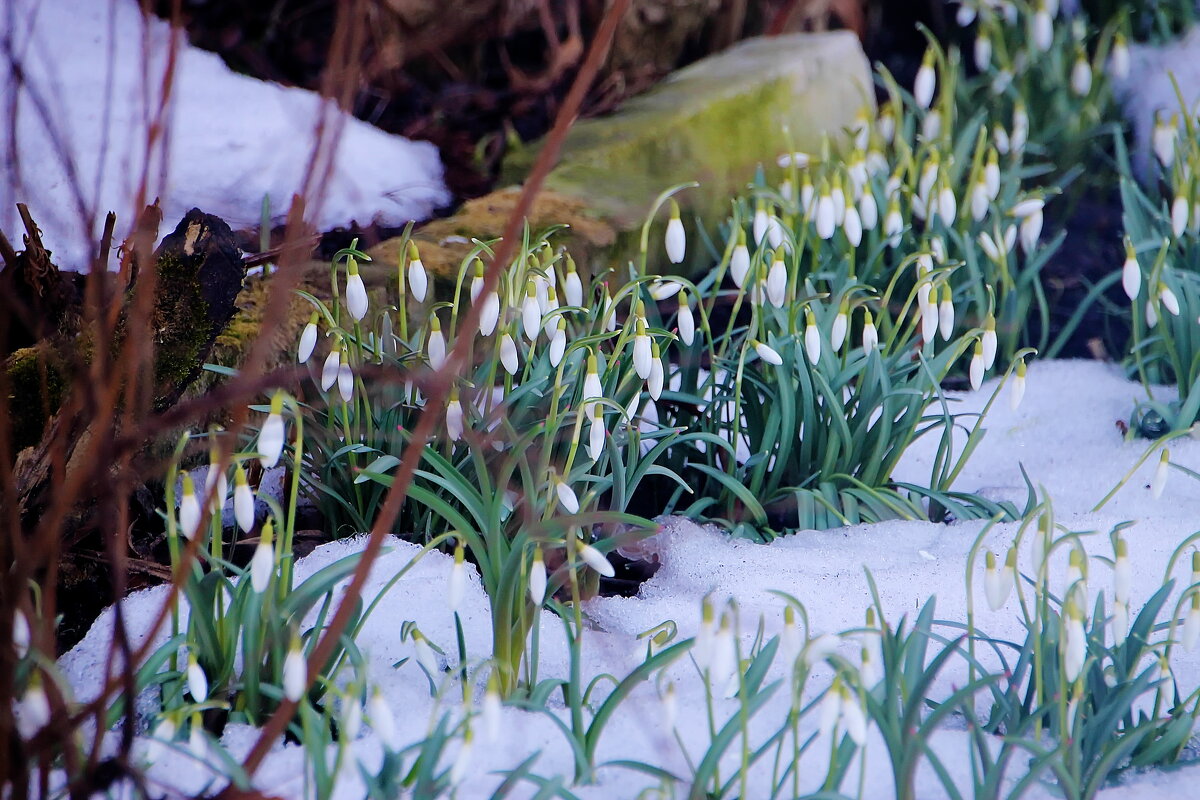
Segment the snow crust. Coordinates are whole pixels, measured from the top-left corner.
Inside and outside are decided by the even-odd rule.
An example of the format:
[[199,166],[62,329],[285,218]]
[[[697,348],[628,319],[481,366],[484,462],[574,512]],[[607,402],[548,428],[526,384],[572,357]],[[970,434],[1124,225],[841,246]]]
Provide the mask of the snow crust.
[[[390,135],[343,113],[311,91],[280,86],[231,72],[218,56],[187,45],[185,36],[160,19],[143,17],[135,0],[7,0],[0,16],[0,40],[9,39],[20,72],[13,72],[9,57],[0,51],[0,78],[4,107],[0,117],[0,149],[5,155],[0,177],[0,226],[12,239],[21,229],[14,203],[27,202],[61,268],[88,270],[106,212],[116,211],[118,243],[130,230],[141,208],[137,203],[139,185],[145,179],[145,202],[160,196],[164,215],[161,233],[169,233],[187,210],[195,206],[224,219],[235,229],[259,226],[263,196],[269,196],[273,222],[283,221],[294,193],[303,193],[307,166],[313,157],[318,124],[326,128],[326,144],[317,164],[330,172],[322,190],[308,192],[307,220],[321,230],[376,221],[391,225],[425,217],[449,200],[437,151],[432,144]],[[164,103],[166,116],[155,118]],[[150,131],[157,136],[148,148]]]
[[[770,590],[788,592],[805,604],[815,633],[837,633],[861,626],[870,600],[864,569],[874,576],[890,623],[917,612],[928,597],[937,596],[939,619],[964,620],[966,555],[983,523],[893,522],[820,532],[807,530],[765,546],[731,539],[719,530],[669,518],[654,543],[663,566],[635,598],[599,598],[586,605],[594,627],[584,638],[585,679],[604,672],[621,677],[639,664],[645,649],[635,635],[667,620],[675,620],[683,637],[697,632],[702,595],[737,599],[743,648],[749,645],[761,616],[768,637],[781,631],[783,603]],[[1023,501],[1025,489],[1020,467],[1053,498],[1056,518],[1071,529],[1100,531],[1084,541],[1091,554],[1112,555],[1106,532],[1119,521],[1137,521],[1126,533],[1132,566],[1131,618],[1161,584],[1168,557],[1200,520],[1200,486],[1174,469],[1159,501],[1148,489],[1157,451],[1101,511],[1091,510],[1145,452],[1148,442],[1125,442],[1115,423],[1127,417],[1142,388],[1124,379],[1116,366],[1090,361],[1031,363],[1024,403],[1012,412],[1003,389],[988,418],[986,436],[956,486]],[[463,714],[453,687],[435,702],[416,664],[392,665],[412,652],[398,637],[402,620],[414,620],[431,640],[454,654],[454,621],[444,602],[452,558],[436,553],[424,556],[392,589],[356,640],[370,658],[372,680],[383,689],[408,743],[424,738],[434,716]],[[509,769],[537,751],[536,773],[571,777],[571,754],[559,729],[543,714],[505,708],[501,740],[490,743],[479,729],[471,770],[458,796],[487,797],[502,779],[491,771]],[[601,739],[597,762],[623,758],[647,761],[686,777],[687,763],[663,722],[664,707],[653,684],[642,684],[616,714]],[[677,729],[694,763],[709,743],[702,690],[690,661],[666,670],[678,692]],[[99,684],[113,621],[109,608],[83,641],[59,662],[81,700],[90,698]],[[1137,774],[1099,794],[1105,800],[1192,797],[1200,767],[1186,765],[1177,771]],[[302,796],[304,790],[301,748],[279,744],[259,771],[255,783],[281,796]],[[461,611],[470,660],[477,664],[490,652],[488,604],[476,573],[472,569]],[[198,792],[212,777],[188,756],[168,753],[149,768],[150,782],[184,792]],[[582,798],[633,797],[651,780],[628,770],[601,767],[597,784],[573,789]],[[975,577],[977,626],[993,636],[1016,637],[1022,632],[1014,602],[994,613],[982,597],[982,558]],[[541,620],[542,677],[567,675],[568,654],[561,623],[546,611]],[[887,798],[894,795],[882,739],[872,730],[866,748],[864,797]],[[970,791],[965,732],[947,725],[932,740],[956,780]],[[363,599],[370,600],[419,550],[413,545],[393,539],[375,567]],[[361,547],[362,539],[324,545],[296,565],[299,579]],[[132,595],[124,604],[137,640],[164,593],[160,587]],[[1171,661],[1185,693],[1200,681],[1200,655],[1176,647]],[[899,478],[927,475],[935,443],[920,440],[906,455]],[[829,750],[818,745],[801,760],[802,789],[816,790]],[[367,727],[351,748],[369,769],[380,762],[382,747]],[[1171,444],[1172,462],[1200,470],[1200,443],[1185,438]],[[785,693],[762,713],[751,729],[767,733],[781,722],[788,706]],[[249,750],[256,731],[230,725],[222,741],[235,757]],[[977,393],[950,396],[957,413],[979,411],[990,395],[994,380]],[[991,531],[984,546],[1002,553],[1016,534],[1017,524],[1003,524]],[[917,784],[922,798],[944,796],[940,783],[926,764]],[[336,796],[355,799],[364,793],[354,770],[347,769]],[[1111,596],[1111,573],[1093,560],[1090,586]],[[965,667],[958,661],[941,676],[935,698],[965,677]],[[819,665],[808,685],[810,697],[828,686],[832,670]],[[750,796],[765,795],[769,769],[753,771]],[[1052,559],[1052,580],[1063,581],[1066,555]],[[736,700],[721,700],[716,704],[722,720],[735,713]],[[849,638],[840,647],[847,659],[857,659],[857,645]],[[854,793],[858,772],[855,766],[843,788]],[[1028,797],[1056,796],[1045,787],[1035,787]],[[1175,575],[1186,582],[1187,559],[1182,559]],[[567,717],[556,695],[551,712]],[[1026,569],[1031,557],[1026,548],[1020,560]],[[535,794],[529,784],[517,796]]]

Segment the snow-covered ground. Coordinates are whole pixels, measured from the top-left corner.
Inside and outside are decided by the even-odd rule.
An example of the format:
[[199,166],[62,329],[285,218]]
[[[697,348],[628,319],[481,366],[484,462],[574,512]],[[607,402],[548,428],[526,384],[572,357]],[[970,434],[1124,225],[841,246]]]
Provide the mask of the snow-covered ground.
[[[586,632],[584,662],[587,673],[625,675],[641,658],[635,634],[672,619],[685,637],[697,632],[702,595],[736,599],[746,646],[761,615],[769,636],[782,628],[782,602],[768,590],[787,591],[805,604],[816,633],[835,633],[861,626],[870,598],[863,569],[872,571],[892,625],[936,594],[940,619],[965,619],[965,556],[983,523],[936,524],[897,522],[794,535],[764,547],[681,521],[670,521],[656,542],[663,566],[635,598],[600,598],[586,605],[597,629]],[[1144,453],[1146,441],[1125,442],[1115,422],[1126,418],[1141,390],[1111,365],[1085,360],[1031,364],[1025,401],[1014,413],[1002,395],[989,416],[986,436],[956,486],[1022,501],[1025,489],[1019,466],[1053,498],[1057,520],[1072,529],[1106,532],[1117,522],[1137,520],[1127,535],[1133,574],[1131,617],[1160,585],[1168,556],[1200,521],[1200,486],[1174,469],[1160,500],[1148,488],[1157,453],[1099,513],[1091,510]],[[395,670],[391,665],[412,652],[399,636],[400,622],[414,619],[429,638],[454,653],[453,619],[444,602],[452,559],[435,553],[426,557],[392,591],[356,641],[370,657],[372,679],[382,687],[400,722],[405,742],[423,739],[434,714],[454,709],[455,690],[440,707],[430,698],[425,678],[411,662]],[[558,728],[543,715],[506,708],[500,741],[488,742],[480,731],[470,774],[457,796],[487,797],[501,779],[491,771],[511,768],[539,750],[536,773],[571,776],[571,754]],[[645,683],[624,704],[602,737],[597,760],[638,759],[687,776],[687,762],[663,724],[664,708],[654,687]],[[678,730],[694,762],[709,745],[703,695],[691,663],[677,663],[666,672],[678,687]],[[60,661],[81,699],[89,698],[99,682],[112,616],[108,610],[81,644]],[[1200,767],[1186,766],[1176,772],[1140,774],[1100,794],[1108,799],[1193,797]],[[303,793],[300,747],[277,745],[255,779],[280,797]],[[473,572],[461,611],[470,655],[481,660],[488,654],[490,624],[486,599]],[[151,782],[190,792],[203,787],[207,774],[187,757],[164,755],[148,770]],[[572,789],[585,798],[633,797],[652,781],[627,769],[601,768],[598,784]],[[864,798],[892,797],[891,773],[881,739],[873,732],[867,740]],[[542,676],[566,675],[567,653],[560,622],[545,612],[542,622]],[[947,728],[933,737],[952,774],[969,793],[969,771],[965,732]],[[975,603],[979,628],[998,637],[1017,637],[1023,633],[1012,602],[998,613],[989,611],[981,593]],[[393,540],[363,596],[370,598],[417,550],[411,545]],[[353,539],[324,546],[298,564],[301,577],[360,547]],[[1200,655],[1176,647],[1171,661],[1185,693],[1200,681]],[[136,628],[160,604],[161,588],[130,596],[127,615]],[[917,442],[904,461],[899,478],[926,475],[934,442]],[[802,763],[803,786],[815,791],[829,750],[817,747]],[[1200,443],[1187,439],[1171,443],[1172,461],[1200,470]],[[352,747],[367,766],[379,763],[380,745],[368,728]],[[222,741],[235,756],[247,751],[255,731],[231,726]],[[761,714],[754,730],[773,731],[787,710],[782,699]],[[996,526],[985,546],[1002,553],[1015,534],[1016,524]],[[955,397],[962,412],[981,409],[993,384],[987,383],[981,392]],[[1111,574],[1093,560],[1090,585],[1111,595]],[[920,776],[921,798],[944,795],[927,765]],[[346,770],[340,797],[362,797],[358,776]],[[958,662],[940,678],[939,692],[962,680],[965,670]],[[1085,539],[1092,554],[1111,555],[1107,535]],[[808,684],[813,694],[828,685],[832,671],[823,666]],[[764,795],[765,771],[755,771],[750,796]],[[1066,557],[1052,561],[1054,580],[1062,582]],[[854,768],[842,789],[855,793],[859,774]],[[724,718],[734,713],[736,701],[717,703]],[[851,639],[841,646],[848,660],[858,656]],[[1038,786],[1028,796],[1055,796]],[[1020,555],[1027,569],[1028,549]]]
[[[163,234],[170,232],[188,209],[195,207],[224,218],[233,228],[258,227],[263,196],[269,196],[275,222],[281,221],[295,192],[310,197],[306,218],[319,229],[376,221],[393,225],[425,217],[449,200],[436,147],[387,134],[342,113],[312,92],[284,87],[231,72],[218,56],[189,46],[184,36],[161,20],[142,16],[137,0],[5,0],[0,10],[0,82],[3,111],[0,115],[0,229],[19,243],[20,224],[14,203],[27,202],[61,268],[87,269],[107,211],[118,213],[117,235],[124,238],[140,210],[134,203],[143,178],[147,203],[160,196],[164,213]],[[304,186],[308,163],[313,159],[317,125],[327,128],[319,167],[330,169],[326,183]],[[151,128],[158,132],[153,145],[147,145]],[[155,118],[165,104],[165,117]]]

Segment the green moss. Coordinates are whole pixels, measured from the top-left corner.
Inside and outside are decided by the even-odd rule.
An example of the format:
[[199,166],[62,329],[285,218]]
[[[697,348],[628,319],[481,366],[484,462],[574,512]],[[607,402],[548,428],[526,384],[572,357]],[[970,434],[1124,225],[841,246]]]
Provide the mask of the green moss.
[[41,439],[46,422],[60,407],[70,384],[62,361],[47,345],[19,349],[11,354],[3,366],[10,389],[8,408],[9,408],[14,454],[26,447],[36,445]]

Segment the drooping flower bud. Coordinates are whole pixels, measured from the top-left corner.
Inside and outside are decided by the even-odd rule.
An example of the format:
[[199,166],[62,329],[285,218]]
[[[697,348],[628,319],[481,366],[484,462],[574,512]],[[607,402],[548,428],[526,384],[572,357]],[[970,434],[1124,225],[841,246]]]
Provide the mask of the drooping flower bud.
[[189,473],[185,471],[182,474],[182,495],[179,508],[179,518],[180,534],[186,539],[190,540],[194,538],[199,528],[201,519],[201,511],[199,502],[196,496],[194,482]]
[[782,307],[786,299],[787,279],[787,270],[781,250],[777,250],[768,273],[766,285],[767,300],[776,307]]
[[209,684],[203,668],[199,664],[194,653],[189,652],[187,660],[186,675],[187,688],[195,703],[203,703],[208,699]]
[[308,683],[308,674],[306,661],[299,636],[293,633],[282,669],[284,692],[286,698],[293,702],[299,702],[304,693]]
[[583,286],[574,261],[569,252],[566,257],[566,266],[567,270],[565,280],[565,298],[568,305],[575,306],[582,306],[584,298],[583,293]]
[[659,346],[657,342],[652,342],[652,353],[650,373],[647,379],[647,385],[648,391],[652,399],[656,401],[660,399],[661,394],[664,387],[665,374]]
[[913,96],[918,106],[924,109],[928,109],[932,101],[936,85],[936,77],[934,69],[934,52],[931,48],[927,48],[916,76],[913,89]]
[[750,257],[746,242],[745,231],[739,227],[737,234],[737,242],[731,255],[730,264],[730,278],[738,288],[742,288],[750,269]]
[[340,365],[341,352],[341,348],[339,343],[335,341],[323,365],[321,375],[320,384],[322,391],[328,392],[336,382]]
[[415,243],[410,240],[408,244],[409,261],[407,274],[410,290],[414,298],[419,302],[425,302],[428,286],[428,279],[426,271],[421,260]]
[[259,542],[251,559],[250,570],[251,586],[256,593],[261,594],[266,591],[275,570],[275,551],[273,543],[273,521],[269,516],[260,532]]
[[566,338],[566,319],[559,314],[554,333],[551,338],[548,353],[551,365],[558,368],[564,356],[567,343]]
[[500,359],[503,366],[510,375],[515,375],[519,367],[518,358],[518,354],[516,344],[510,333],[506,331],[501,338],[500,345]]
[[684,260],[686,248],[686,236],[680,216],[680,208],[673,198],[670,202],[671,215],[667,227],[665,237],[665,245],[669,261],[674,264],[680,263]]
[[677,316],[677,325],[681,341],[685,344],[689,346],[693,344],[695,335],[695,322],[688,295],[686,291],[681,291],[679,295],[679,308]]
[[307,363],[314,351],[318,336],[318,326],[319,316],[318,312],[313,311],[308,322],[305,326],[301,333],[297,350],[297,359],[298,363]]
[[446,412],[446,420],[447,434],[451,442],[456,442],[460,440],[464,431],[464,411],[461,404],[459,391],[457,385],[450,388]]
[[1151,484],[1151,492],[1154,499],[1159,499],[1164,491],[1167,478],[1170,461],[1170,453],[1169,448],[1163,448]]
[[1078,50],[1075,59],[1070,76],[1070,85],[1076,96],[1085,97],[1090,93],[1092,84],[1092,73],[1091,68],[1082,50]]
[[367,708],[370,725],[386,749],[395,753],[401,748],[402,744],[393,713],[381,691],[376,687],[373,691]]
[[447,593],[447,607],[452,613],[457,612],[461,605],[465,590],[466,577],[465,566],[465,549],[461,538],[456,545],[453,556],[453,564],[448,582]]
[[636,374],[643,380],[648,379],[651,370],[652,350],[652,342],[647,330],[646,322],[639,313],[635,319],[635,334],[633,340],[633,362]]
[[1130,74],[1131,61],[1127,41],[1123,33],[1118,32],[1114,35],[1110,58],[1110,67],[1114,76],[1119,80],[1125,80]]
[[864,352],[868,353],[878,347],[878,333],[874,323],[873,316],[869,309],[864,309],[864,324],[862,336],[862,345]]
[[755,339],[751,339],[750,343],[760,359],[769,364],[777,366],[782,365],[782,358],[778,352],[766,344]]
[[559,504],[568,514],[575,514],[579,512],[580,506],[578,498],[576,494],[572,488],[558,477],[554,476],[552,479]]
[[353,397],[354,375],[349,362],[348,352],[343,351],[338,370],[337,382],[339,394],[344,402],[349,403]]
[[843,298],[841,301],[830,330],[830,342],[833,352],[839,352],[846,338],[848,328],[849,304],[847,299]]
[[359,273],[357,261],[353,256],[348,256],[347,261],[346,307],[355,320],[360,321],[366,316],[368,309],[368,298],[364,283]]
[[539,544],[535,549],[529,576],[529,591],[531,600],[536,607],[540,607],[544,600],[547,588],[547,573],[542,549]]
[[972,390],[978,390],[982,383],[985,371],[984,362],[983,346],[981,340],[975,343],[974,351],[969,368],[969,377]]
[[815,365],[819,363],[821,352],[821,345],[820,332],[811,309],[805,308],[805,325],[804,336],[805,352],[807,357],[811,364]]
[[989,311],[984,322],[984,330],[980,340],[982,348],[983,364],[985,371],[991,369],[994,365],[998,347],[998,343],[996,329],[996,321],[993,313]]
[[577,546],[577,551],[580,558],[590,568],[605,577],[612,578],[615,574],[614,568],[607,558],[591,545],[579,539]]
[[1026,365],[1024,359],[1020,359],[1017,364],[1010,391],[1010,409],[1015,412],[1019,407],[1024,397],[1026,386]]
[[943,340],[949,341],[954,332],[955,312],[953,301],[953,294],[950,286],[948,282],[942,284],[940,301],[938,309],[939,313],[939,331]]

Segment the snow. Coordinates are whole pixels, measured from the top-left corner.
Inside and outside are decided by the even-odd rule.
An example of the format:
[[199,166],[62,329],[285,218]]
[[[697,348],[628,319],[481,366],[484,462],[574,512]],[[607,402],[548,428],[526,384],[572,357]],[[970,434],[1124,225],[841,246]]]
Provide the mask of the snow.
[[[814,633],[836,633],[861,627],[870,598],[863,570],[870,570],[892,625],[936,595],[940,619],[965,619],[965,557],[984,523],[892,522],[826,531],[803,531],[765,546],[731,538],[716,529],[668,518],[653,544],[663,565],[634,598],[597,598],[585,606],[593,625],[584,638],[585,679],[604,672],[623,677],[639,663],[644,646],[635,635],[667,620],[675,620],[683,637],[693,635],[699,627],[701,597],[709,593],[716,604],[736,598],[742,645],[748,647],[761,616],[768,637],[781,631],[783,603],[771,590],[790,593],[805,605]],[[1020,465],[1052,497],[1057,521],[1074,530],[1098,530],[1083,542],[1093,555],[1112,555],[1106,531],[1122,521],[1137,521],[1127,533],[1133,575],[1131,617],[1160,585],[1168,557],[1200,520],[1200,493],[1189,478],[1174,470],[1160,499],[1153,500],[1148,485],[1157,451],[1102,510],[1092,509],[1147,451],[1147,441],[1125,441],[1114,422],[1127,417],[1142,388],[1124,379],[1116,366],[1092,361],[1031,363],[1024,403],[1014,412],[1003,389],[986,422],[987,434],[955,486],[1023,500],[1025,491]],[[421,741],[438,714],[461,719],[460,693],[451,685],[438,701],[430,698],[425,678],[411,662],[393,670],[391,666],[412,652],[399,638],[400,622],[413,619],[429,639],[454,654],[454,622],[444,603],[452,558],[433,552],[420,559],[368,619],[356,642],[370,656],[370,679],[381,687],[397,716],[405,742]],[[571,777],[571,753],[560,731],[545,715],[506,707],[500,742],[480,741],[459,797],[489,796],[501,779],[492,771],[510,769],[538,751],[536,773]],[[650,762],[684,776],[690,772],[678,745],[662,726],[665,709],[653,684],[642,684],[619,710],[601,738],[597,763],[624,758]],[[691,663],[677,662],[665,671],[678,690],[678,730],[694,764],[709,745],[703,695]],[[92,696],[100,680],[113,617],[109,608],[83,641],[59,662],[81,700]],[[1098,795],[1107,800],[1192,797],[1196,766],[1131,776]],[[283,797],[304,794],[301,748],[278,744],[257,773],[256,783]],[[489,651],[490,625],[486,596],[471,569],[461,612],[471,666],[479,664]],[[149,782],[185,792],[200,791],[212,776],[188,756],[174,754],[161,757],[149,768]],[[653,781],[628,769],[600,768],[597,783],[573,788],[581,798],[632,797]],[[951,724],[936,732],[932,742],[960,787],[971,791],[965,732]],[[546,611],[541,620],[542,677],[567,675],[568,653],[561,622]],[[862,797],[892,797],[891,773],[879,733],[869,734]],[[982,596],[980,558],[975,606],[977,627],[996,637],[1024,637],[1013,600],[997,613],[989,610]],[[391,539],[362,596],[370,599],[419,552],[415,545]],[[299,579],[361,547],[361,538],[324,545],[296,565]],[[124,604],[139,641],[147,617],[159,606],[163,588],[134,593]],[[1185,694],[1200,682],[1200,653],[1172,652],[1172,664]],[[918,441],[905,456],[901,476],[915,479],[928,472],[935,443]],[[802,758],[802,789],[816,790],[829,751],[818,745]],[[1185,438],[1171,443],[1172,462],[1200,470],[1200,443]],[[368,768],[379,763],[381,748],[368,726],[351,747]],[[222,742],[235,757],[249,751],[255,731],[230,725]],[[951,396],[956,412],[980,411],[996,383],[993,379],[977,393]],[[788,703],[782,698],[762,712],[751,730],[769,732],[782,721]],[[1002,553],[1017,533],[1016,523],[997,525],[988,535],[985,546]],[[921,797],[943,797],[943,788],[927,763],[918,777]],[[1111,574],[1098,560],[1091,561],[1091,591],[1111,593]],[[966,676],[962,661],[953,661],[938,681],[935,698]],[[360,797],[364,791],[354,770],[344,771],[337,797]],[[808,699],[829,685],[831,668],[818,664],[805,692]],[[750,796],[765,796],[769,768],[753,770]],[[1064,554],[1054,555],[1050,574],[1060,583],[1066,567]],[[848,660],[857,660],[857,641],[847,638],[839,647]],[[736,712],[737,701],[721,699],[716,706],[724,719]],[[855,765],[843,789],[856,792],[859,772]],[[1054,797],[1048,788],[1035,786],[1029,797]],[[457,744],[443,755],[443,768],[453,761]],[[565,715],[556,696],[550,712]],[[1176,569],[1186,582],[1187,558]]]
[[[0,17],[0,49],[0,69],[4,100],[0,141],[5,157],[0,176],[0,227],[11,239],[22,231],[14,203],[27,203],[60,267],[87,270],[107,211],[117,212],[117,237],[124,238],[141,209],[137,202],[139,182],[146,180],[145,199],[161,197],[164,219],[161,234],[169,233],[188,209],[196,207],[225,219],[235,230],[259,226],[263,196],[269,196],[273,222],[282,222],[295,192],[310,197],[306,218],[320,230],[375,221],[393,226],[425,217],[449,200],[435,146],[386,134],[337,110],[314,94],[232,73],[216,55],[192,47],[163,20],[142,17],[137,0],[112,0],[82,3],[72,0],[8,0]],[[304,192],[307,166],[313,157],[318,124],[326,126],[326,142],[319,165],[330,170],[322,190]],[[166,114],[158,128],[152,125],[161,103],[173,43],[175,54]],[[148,148],[151,129],[162,132]],[[10,65],[20,65],[20,80]]]
[[1140,176],[1149,176],[1152,163],[1151,137],[1157,111],[1169,119],[1174,114],[1183,115],[1180,99],[1193,114],[1200,99],[1200,27],[1194,27],[1181,38],[1161,44],[1135,44],[1130,47],[1130,72],[1127,78],[1120,80],[1112,76],[1115,95],[1123,106],[1125,115],[1133,124],[1137,146],[1134,156],[1134,163]]

